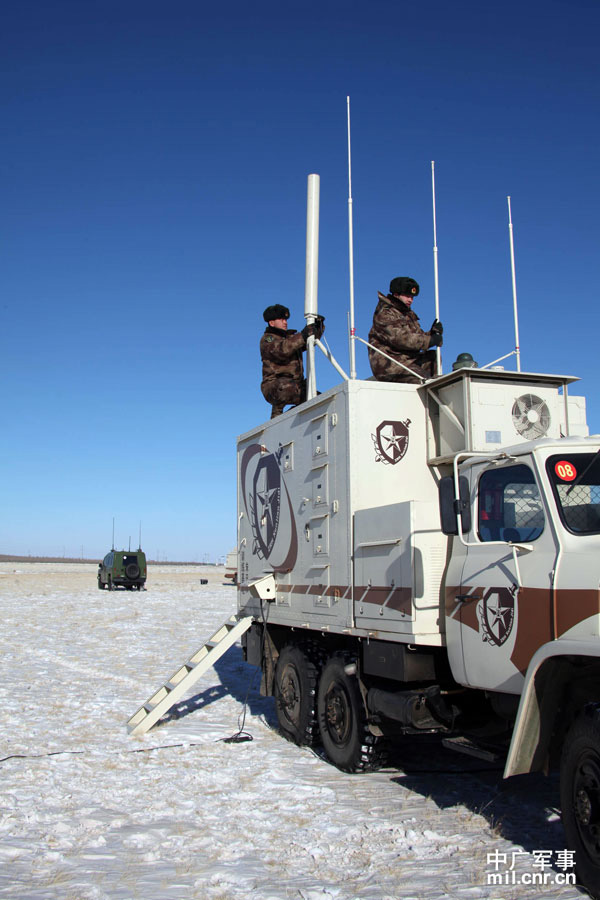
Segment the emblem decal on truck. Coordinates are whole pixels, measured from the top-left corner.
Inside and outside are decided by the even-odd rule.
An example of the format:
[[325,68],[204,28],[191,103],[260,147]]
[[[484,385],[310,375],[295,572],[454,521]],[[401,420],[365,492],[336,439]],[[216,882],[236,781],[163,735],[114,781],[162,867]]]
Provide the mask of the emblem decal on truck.
[[371,435],[375,449],[375,462],[382,462],[386,465],[395,465],[404,457],[407,451],[409,442],[409,427],[412,421],[408,418],[403,421],[384,420],[376,429],[376,433]]
[[500,647],[508,640],[511,633],[514,621],[516,584],[511,589],[503,587],[499,588],[493,587],[487,590],[477,611],[480,622],[482,640]]
[[281,500],[281,473],[274,454],[270,454],[261,458],[254,473],[249,501],[254,542],[253,552],[257,552],[260,558],[268,558],[273,548],[279,527]]
[[295,564],[298,551],[298,542],[296,525],[290,498],[282,476],[280,461],[282,449],[270,454],[265,446],[254,444],[244,450],[241,463],[241,488],[244,505],[251,525],[253,537],[252,554],[269,561],[275,571],[289,571]]

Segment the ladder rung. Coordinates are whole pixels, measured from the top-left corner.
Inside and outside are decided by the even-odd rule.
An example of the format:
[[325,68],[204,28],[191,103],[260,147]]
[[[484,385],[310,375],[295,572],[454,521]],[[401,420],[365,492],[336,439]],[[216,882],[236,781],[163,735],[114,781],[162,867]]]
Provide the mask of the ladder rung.
[[165,686],[170,686],[174,687],[188,675],[190,671],[192,671],[196,664],[186,663],[178,670],[173,674],[167,682],[165,682]]
[[151,709],[155,707],[159,703],[168,695],[169,691],[164,684],[163,684],[159,690],[151,697],[147,700],[145,706]]

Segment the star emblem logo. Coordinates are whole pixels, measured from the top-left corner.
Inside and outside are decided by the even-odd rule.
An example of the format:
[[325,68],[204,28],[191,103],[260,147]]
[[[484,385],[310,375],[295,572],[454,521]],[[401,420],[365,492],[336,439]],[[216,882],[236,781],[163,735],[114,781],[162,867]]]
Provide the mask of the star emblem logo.
[[484,595],[481,607],[478,611],[481,624],[483,641],[500,647],[507,641],[511,633],[514,621],[515,605],[515,600],[513,592],[507,588],[490,588]]
[[409,427],[411,423],[410,418],[403,421],[384,420],[377,428],[375,434],[371,435],[374,444],[376,455],[376,462],[382,462],[386,465],[396,465],[405,455],[408,449],[409,441]]
[[249,500],[254,538],[254,545],[253,552],[257,553],[260,558],[268,558],[274,546],[279,527],[281,504],[281,478],[280,469],[274,453],[263,457],[258,464],[253,478],[252,489]]

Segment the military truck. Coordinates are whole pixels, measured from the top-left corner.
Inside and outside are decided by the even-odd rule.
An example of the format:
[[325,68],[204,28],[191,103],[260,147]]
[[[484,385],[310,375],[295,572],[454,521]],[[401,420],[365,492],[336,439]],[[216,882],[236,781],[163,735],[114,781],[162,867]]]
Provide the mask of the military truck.
[[562,754],[561,792],[565,829],[582,881],[600,891],[600,436],[588,437],[584,398],[567,396],[573,377],[463,368],[418,386],[351,379],[241,436],[238,442],[238,615],[254,617],[253,625],[242,638],[247,661],[263,668],[262,692],[275,697],[280,729],[299,745],[320,742],[332,763],[354,772],[379,764],[388,740],[404,733],[441,733],[460,736],[463,748],[499,747],[510,736],[505,777],[544,769]]
[[[308,338],[308,401],[238,437],[237,613],[129,719],[133,734],[147,730],[233,642],[241,639],[246,660],[262,669],[261,693],[274,696],[280,731],[296,744],[321,744],[330,761],[345,771],[364,771],[382,764],[390,742],[409,735],[441,733],[447,746],[476,754],[504,754],[506,777],[560,767],[561,803],[567,846],[575,852],[576,874],[594,896],[600,896],[600,435],[588,435],[585,398],[568,395],[576,377],[480,367],[462,358],[451,371],[419,384],[380,382],[346,375],[327,349],[317,343],[343,377],[342,383],[318,395],[314,373],[314,338]],[[316,316],[316,255],[307,253],[306,322]],[[314,245],[315,229],[308,221],[306,246]]]
[[[342,383],[318,395],[314,367],[314,338],[309,338],[307,361],[308,401],[240,436],[238,440],[238,616],[253,623],[241,637],[247,661],[262,668],[261,692],[274,696],[281,732],[299,744],[320,743],[330,760],[345,771],[360,771],[380,765],[390,741],[406,734],[442,733],[446,744],[472,753],[505,753],[505,778],[560,765],[562,815],[568,846],[575,851],[577,875],[590,891],[600,897],[600,435],[588,436],[584,398],[568,395],[575,377],[521,372],[515,292],[516,373],[494,364],[479,368],[466,353],[449,372],[419,384],[359,380],[353,371],[353,311],[350,317],[351,377],[330,359],[343,377]],[[316,298],[318,176],[309,176],[305,316],[309,324],[318,312]]]

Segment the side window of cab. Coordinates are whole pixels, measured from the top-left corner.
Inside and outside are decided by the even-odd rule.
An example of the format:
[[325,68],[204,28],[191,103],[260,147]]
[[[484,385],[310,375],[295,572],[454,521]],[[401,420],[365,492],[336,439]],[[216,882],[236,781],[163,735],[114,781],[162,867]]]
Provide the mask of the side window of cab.
[[545,521],[542,499],[533,472],[529,466],[522,464],[509,466],[495,467],[487,470],[480,477],[478,488],[478,535],[481,542],[494,541],[505,541],[513,543],[521,543],[535,541],[543,532]]

